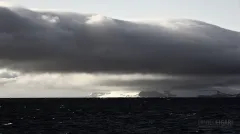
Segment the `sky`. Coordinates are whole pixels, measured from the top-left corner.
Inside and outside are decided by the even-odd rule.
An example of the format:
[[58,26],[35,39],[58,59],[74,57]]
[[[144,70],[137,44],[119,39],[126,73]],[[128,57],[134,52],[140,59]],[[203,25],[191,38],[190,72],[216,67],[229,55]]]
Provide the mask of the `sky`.
[[155,20],[165,18],[183,18],[194,19],[218,25],[225,28],[237,31],[240,31],[240,18],[238,17],[240,13],[240,0],[179,0],[118,0],[101,0],[103,1],[95,0],[69,0],[65,1],[53,0],[43,0],[39,1],[27,0],[4,0],[12,3],[29,8],[40,9],[62,10],[67,11],[72,11],[82,13],[96,13],[111,17],[120,19],[135,20]]
[[90,0],[86,1],[76,0],[61,1],[51,0],[34,1],[30,0],[3,0],[0,4],[5,7],[0,7],[0,21],[0,81],[1,97],[85,97],[90,95],[97,96],[102,95],[106,97],[135,96],[141,91],[163,91],[168,90],[183,96],[192,96],[203,90],[213,90],[217,89],[226,92],[240,93],[240,31],[240,20],[238,16],[240,12],[240,4],[238,0],[200,0],[183,0],[179,1],[167,0],[141,0],[98,1]]

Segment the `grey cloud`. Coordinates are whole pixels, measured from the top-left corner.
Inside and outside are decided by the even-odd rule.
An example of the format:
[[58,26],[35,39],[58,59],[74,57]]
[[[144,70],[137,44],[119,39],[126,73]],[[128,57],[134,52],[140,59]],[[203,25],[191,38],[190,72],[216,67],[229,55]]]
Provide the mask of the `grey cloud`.
[[180,29],[173,29],[159,25],[159,26],[129,22],[115,19],[111,19],[114,23],[109,24],[104,22],[99,22],[105,25],[88,24],[86,23],[93,14],[64,13],[54,12],[37,12],[21,8],[0,8],[0,17],[5,19],[0,19],[0,67],[18,70],[24,72],[88,72],[93,73],[97,72],[106,73],[153,73],[179,75],[219,75],[240,74],[240,58],[239,47],[240,37],[238,32],[231,31],[212,25],[203,22],[191,20],[173,20],[169,22]]
[[144,80],[111,80],[99,82],[103,85],[108,86],[124,86],[131,87],[132,90],[143,91],[153,91],[176,90],[196,90],[194,91],[203,90],[218,90],[225,91],[236,90],[240,87],[239,80],[240,82],[240,77],[238,76],[232,76],[218,77],[220,76],[213,77],[207,76],[209,77],[184,77],[174,78],[158,79],[152,80],[154,79]]
[[140,96],[138,97],[165,97],[165,95],[156,91],[142,91],[141,92],[140,91],[138,95]]
[[0,78],[0,86],[3,86],[7,84],[13,83],[17,80],[13,79],[4,79]]
[[12,83],[16,81],[16,79],[14,78],[16,78],[20,75],[14,72],[8,71],[3,71],[1,72],[0,73],[0,86],[4,86],[4,85]]
[[14,78],[18,77],[18,74],[16,73],[4,71],[5,72],[0,72],[0,80],[1,78],[8,79]]

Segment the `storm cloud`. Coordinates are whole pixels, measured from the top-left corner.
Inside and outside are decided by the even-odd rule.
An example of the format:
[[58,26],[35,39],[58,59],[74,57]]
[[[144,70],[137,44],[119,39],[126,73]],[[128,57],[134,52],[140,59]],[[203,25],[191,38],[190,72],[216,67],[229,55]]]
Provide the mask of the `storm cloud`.
[[21,8],[8,8],[0,7],[0,14],[0,30],[0,67],[25,72],[76,72],[99,73],[146,73],[176,75],[235,75],[240,73],[240,33],[232,31],[199,21],[182,19],[170,20],[166,23],[157,25],[141,23],[137,23],[115,19],[95,14],[83,14],[67,12],[39,12]]
[[156,23],[136,22],[116,19],[96,14],[84,14],[69,12],[37,11],[16,7],[0,7],[0,51],[0,69],[11,70],[0,72],[0,85],[8,94],[9,89],[19,89],[20,96],[23,91],[30,95],[36,91],[31,89],[41,90],[48,92],[48,89],[61,89],[61,94],[67,93],[66,89],[73,92],[74,97],[78,91],[83,93],[94,92],[109,93],[112,91],[140,91],[187,90],[196,91],[209,89],[211,90],[216,89],[235,90],[239,89],[240,73],[240,33],[222,28],[218,26],[195,20],[185,19],[172,19]]
[[209,77],[178,77],[174,78],[156,79],[148,79],[142,80],[144,79],[134,80],[110,80],[103,82],[105,84],[109,86],[125,86],[132,87],[132,89],[139,90],[139,89],[143,91],[148,90],[194,90],[219,89],[223,88],[228,89],[236,87],[234,88],[239,88],[240,84],[239,86],[240,77],[238,76],[215,77],[211,77],[207,76]]

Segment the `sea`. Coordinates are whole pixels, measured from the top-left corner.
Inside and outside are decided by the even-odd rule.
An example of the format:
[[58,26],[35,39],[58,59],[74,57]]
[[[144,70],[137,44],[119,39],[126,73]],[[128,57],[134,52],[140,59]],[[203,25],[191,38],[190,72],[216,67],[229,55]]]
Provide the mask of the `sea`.
[[31,98],[27,99],[0,99],[0,134],[66,134],[148,134],[213,134],[240,134],[240,98]]

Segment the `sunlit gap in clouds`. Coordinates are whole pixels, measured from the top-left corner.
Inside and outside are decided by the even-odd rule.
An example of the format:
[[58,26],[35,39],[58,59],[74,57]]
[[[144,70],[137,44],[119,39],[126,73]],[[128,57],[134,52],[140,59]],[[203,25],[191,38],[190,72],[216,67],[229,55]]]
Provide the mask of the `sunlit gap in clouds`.
[[17,6],[12,3],[6,0],[0,0],[0,6],[3,7],[10,7]]
[[104,84],[110,81],[124,81],[147,80],[160,80],[168,77],[163,75],[139,74],[112,74],[94,73],[96,74],[90,73],[23,73],[7,69],[0,69],[0,84],[2,95],[1,93],[0,97],[61,97],[91,97],[90,95],[93,93],[103,93],[103,96],[94,96],[97,97],[136,97],[140,89],[135,87],[127,86],[121,85],[123,86]]

